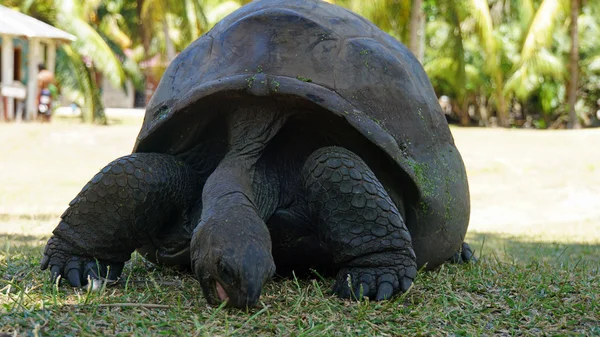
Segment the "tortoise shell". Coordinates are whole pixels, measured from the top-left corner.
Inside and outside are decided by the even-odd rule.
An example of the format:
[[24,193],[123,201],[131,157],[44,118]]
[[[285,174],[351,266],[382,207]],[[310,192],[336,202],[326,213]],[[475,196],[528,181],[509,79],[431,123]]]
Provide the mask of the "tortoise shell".
[[259,0],[242,7],[225,18],[176,57],[165,72],[147,108],[143,125],[134,148],[134,152],[157,152],[177,154],[193,139],[204,132],[217,113],[219,103],[243,95],[284,100],[292,99],[310,102],[343,119],[397,164],[398,173],[409,177],[417,192],[407,207],[407,222],[416,251],[421,251],[417,264],[434,267],[449,257],[448,253],[458,250],[466,232],[470,210],[468,185],[465,168],[431,84],[422,66],[405,46],[365,19],[341,7],[318,0]]

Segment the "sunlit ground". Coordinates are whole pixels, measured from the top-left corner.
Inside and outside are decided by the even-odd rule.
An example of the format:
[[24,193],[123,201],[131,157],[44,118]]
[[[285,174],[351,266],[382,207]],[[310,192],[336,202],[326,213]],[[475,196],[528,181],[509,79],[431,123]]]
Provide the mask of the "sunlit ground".
[[339,300],[326,294],[332,280],[288,280],[269,283],[262,298],[261,307],[248,313],[209,308],[202,298],[198,284],[191,276],[146,264],[137,255],[125,269],[127,284],[108,289],[96,296],[66,287],[54,288],[36,268],[43,246],[61,213],[88,180],[109,161],[131,151],[141,123],[141,118],[112,119],[109,127],[82,125],[71,119],[56,120],[51,125],[29,124],[0,124],[0,332],[35,335],[38,330],[44,335],[152,335],[160,332],[173,335],[337,335],[341,336],[390,335],[487,335],[600,334],[600,295],[598,291],[600,254],[600,130],[562,131],[541,131],[465,128],[451,128],[469,175],[472,205],[471,223],[467,238],[482,262],[474,266],[447,265],[434,272],[420,274],[408,296],[381,303],[354,303]]
[[600,129],[573,131],[550,131],[461,128],[452,128],[455,140],[467,167],[471,193],[472,209],[470,227],[470,232],[485,232],[502,233],[523,236],[533,240],[600,243]]

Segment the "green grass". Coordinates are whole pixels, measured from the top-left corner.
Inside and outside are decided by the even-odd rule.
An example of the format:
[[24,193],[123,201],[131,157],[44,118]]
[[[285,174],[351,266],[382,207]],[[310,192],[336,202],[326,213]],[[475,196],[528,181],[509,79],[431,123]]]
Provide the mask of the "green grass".
[[600,335],[600,271],[599,266],[600,246],[550,243],[530,243],[489,234],[471,235],[474,248],[484,252],[481,261],[474,265],[445,265],[434,272],[421,272],[409,293],[387,302],[354,302],[338,300],[327,292],[333,280],[314,277],[300,280],[276,279],[265,288],[259,307],[247,311],[209,307],[202,297],[198,282],[188,274],[153,266],[136,255],[126,266],[123,283],[94,292],[76,290],[65,286],[57,287],[48,280],[48,274],[39,272],[38,265],[44,240],[39,237],[12,235],[0,239],[0,305],[0,331],[22,335],[67,336],[129,335],[144,336],[151,335],[240,336],[257,335],[332,336],[461,335]]
[[305,279],[274,279],[264,290],[260,305],[248,312],[208,306],[202,296],[199,284],[190,274],[154,266],[136,255],[126,264],[122,283],[95,292],[50,284],[48,272],[41,272],[38,266],[44,245],[64,208],[90,177],[107,162],[130,151],[139,127],[139,120],[102,127],[83,126],[67,121],[58,121],[50,125],[0,125],[0,249],[0,336],[96,336],[109,335],[246,336],[261,335],[294,336],[493,336],[550,335],[599,336],[600,329],[600,210],[597,206],[599,178],[589,167],[600,167],[600,148],[586,145],[600,143],[600,132],[539,132],[467,129],[452,129],[466,164],[470,180],[473,212],[467,238],[480,258],[480,263],[469,265],[445,265],[433,272],[420,272],[410,292],[390,301],[361,303],[340,300],[328,293],[333,281],[315,275]]

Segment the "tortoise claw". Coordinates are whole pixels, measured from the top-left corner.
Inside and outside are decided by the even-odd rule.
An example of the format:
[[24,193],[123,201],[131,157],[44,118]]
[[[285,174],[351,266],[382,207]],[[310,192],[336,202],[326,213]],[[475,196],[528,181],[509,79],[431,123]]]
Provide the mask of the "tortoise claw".
[[124,263],[116,263],[114,264],[110,264],[108,270],[109,268],[107,279],[107,281],[112,283],[117,281],[121,275],[124,267]]
[[370,289],[368,284],[364,282],[361,282],[359,286],[356,288],[354,293],[355,299],[359,300],[361,299],[365,296],[369,296],[370,292]]
[[413,282],[413,280],[407,277],[403,277],[401,281],[400,286],[401,290],[403,293],[408,291],[410,288]]
[[408,266],[400,264],[396,266],[373,268],[346,268],[341,270],[338,274],[333,290],[340,298],[350,298],[352,295],[355,300],[362,300],[362,296],[378,301],[390,299],[397,294],[407,292],[410,288],[416,275],[416,268],[414,264],[408,262]]
[[81,275],[79,270],[77,269],[71,269],[67,274],[67,279],[70,285],[74,287],[81,287]]
[[54,265],[50,268],[51,272],[51,282],[54,283],[62,273],[61,272],[61,267],[57,265]]
[[392,284],[388,282],[382,282],[379,286],[379,287],[375,300],[378,301],[386,300],[392,297],[393,295],[394,290]]
[[91,257],[83,257],[69,252],[73,251],[66,242],[55,236],[53,236],[46,247],[44,254],[40,262],[40,268],[43,270],[50,269],[51,275],[51,281],[54,282],[60,277],[67,280],[70,285],[74,287],[80,287],[88,283],[88,277],[92,280],[99,280],[106,277],[110,283],[117,281],[123,270],[124,262],[118,262],[99,261]]
[[40,269],[42,270],[46,270],[48,268],[50,259],[49,256],[44,254],[41,261],[40,262]]

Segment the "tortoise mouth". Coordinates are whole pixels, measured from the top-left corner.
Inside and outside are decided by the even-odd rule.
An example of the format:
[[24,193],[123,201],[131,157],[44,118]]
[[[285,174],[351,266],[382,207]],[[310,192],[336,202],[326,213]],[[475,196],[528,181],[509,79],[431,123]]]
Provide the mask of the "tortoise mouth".
[[226,292],[222,285],[217,281],[215,281],[216,292],[218,297],[220,301],[224,302],[229,300],[229,297]]

